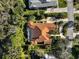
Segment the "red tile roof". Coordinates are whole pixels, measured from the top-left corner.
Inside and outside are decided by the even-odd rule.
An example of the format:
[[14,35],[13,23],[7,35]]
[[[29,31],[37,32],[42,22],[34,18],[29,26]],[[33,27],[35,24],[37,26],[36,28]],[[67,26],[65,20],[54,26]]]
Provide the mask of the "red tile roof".
[[[45,42],[47,40],[49,43],[50,41],[49,42],[50,38],[49,39],[50,35],[48,33],[49,31],[54,30],[56,29],[56,25],[52,23],[33,23],[31,20],[28,24],[28,26],[31,30],[32,28],[32,36],[33,34],[32,39],[33,44],[36,40],[37,44],[39,42]],[[33,43],[33,41],[34,41],[34,42]]]

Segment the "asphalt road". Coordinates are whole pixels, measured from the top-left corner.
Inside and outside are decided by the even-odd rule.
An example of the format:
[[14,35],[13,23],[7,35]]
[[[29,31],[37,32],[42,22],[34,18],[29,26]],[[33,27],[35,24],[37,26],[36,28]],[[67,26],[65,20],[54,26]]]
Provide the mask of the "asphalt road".
[[74,11],[73,4],[73,0],[67,0],[67,4],[68,2],[67,6],[68,16],[68,22],[67,35],[67,39],[71,40],[75,39],[73,37],[73,33],[74,21]]

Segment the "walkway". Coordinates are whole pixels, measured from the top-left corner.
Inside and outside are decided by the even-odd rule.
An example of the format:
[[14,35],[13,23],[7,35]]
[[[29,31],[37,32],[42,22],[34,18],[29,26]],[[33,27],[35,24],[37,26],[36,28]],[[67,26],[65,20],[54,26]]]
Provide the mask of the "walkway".
[[[45,13],[58,13],[67,12],[67,7],[65,8],[48,8],[46,12],[45,10]],[[75,10],[75,7],[74,9],[74,13],[78,13],[79,15],[79,10]]]

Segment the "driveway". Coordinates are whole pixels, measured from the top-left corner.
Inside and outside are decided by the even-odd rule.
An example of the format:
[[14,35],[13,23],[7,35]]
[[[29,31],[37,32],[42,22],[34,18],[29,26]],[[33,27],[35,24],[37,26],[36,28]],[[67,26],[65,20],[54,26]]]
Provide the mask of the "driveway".
[[[58,13],[67,12],[67,7],[65,8],[48,8],[46,12],[45,10],[45,13]],[[74,13],[78,13],[79,15],[79,10],[75,10],[75,7],[74,9]]]

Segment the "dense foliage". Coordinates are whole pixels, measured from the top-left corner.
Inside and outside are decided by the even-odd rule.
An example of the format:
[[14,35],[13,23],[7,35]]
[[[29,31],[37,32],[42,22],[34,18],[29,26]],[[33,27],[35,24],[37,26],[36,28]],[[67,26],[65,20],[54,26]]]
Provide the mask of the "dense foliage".
[[67,7],[67,1],[65,0],[58,0],[59,2],[59,7],[62,8]]
[[[24,10],[23,10],[25,6],[24,2],[22,1],[24,0],[1,0],[0,3],[0,42],[3,42],[1,43],[0,44],[0,49],[4,52],[2,52],[0,57],[2,58],[0,59],[25,59],[25,58],[22,46],[24,45],[24,40],[23,27],[25,22],[23,21],[25,21],[23,16],[24,14]],[[5,43],[6,41],[6,45]],[[8,42],[9,41],[11,42]]]

